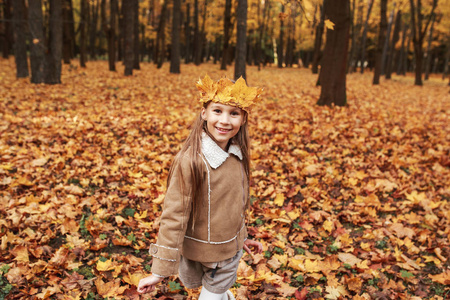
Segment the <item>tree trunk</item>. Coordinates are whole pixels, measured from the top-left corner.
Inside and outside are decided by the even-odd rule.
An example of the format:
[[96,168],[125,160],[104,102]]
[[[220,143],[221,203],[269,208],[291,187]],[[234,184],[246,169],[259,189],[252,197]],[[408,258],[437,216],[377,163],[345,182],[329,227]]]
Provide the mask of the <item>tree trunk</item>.
[[80,20],[80,66],[85,69],[86,65],[87,56],[86,53],[87,49],[86,44],[86,34],[87,26],[86,26],[88,19],[87,20],[88,8],[88,0],[80,0],[81,11]]
[[422,24],[424,15],[422,11],[421,0],[417,0],[417,6],[414,1],[415,0],[410,0],[411,14],[412,35],[414,48],[416,66],[415,67],[415,82],[414,84],[419,86],[423,85],[422,79],[423,51],[422,47],[424,38],[431,20],[431,18],[434,14],[434,11],[437,5],[437,0],[433,0],[432,7],[430,14],[426,21],[425,25],[422,29]]
[[202,13],[202,21],[201,32],[200,41],[202,46],[201,49],[203,49],[201,53],[200,54],[200,62],[203,62],[204,58],[207,57],[208,53],[208,46],[205,28],[206,24],[207,6],[208,0],[204,0],[204,5]]
[[399,55],[398,56],[398,51],[396,51],[395,46],[397,43],[399,39],[400,30],[401,24],[401,17],[402,13],[400,9],[397,13],[395,23],[391,44],[389,48],[390,48],[390,53],[388,57],[386,66],[386,70],[385,75],[386,73],[386,79],[391,79],[394,58],[398,59]]
[[431,48],[433,32],[435,19],[435,15],[433,13],[432,19],[431,26],[430,26],[428,42],[426,53],[425,73],[425,75],[424,79],[427,80],[429,79],[429,75],[431,66]]
[[[444,64],[444,68],[442,77],[443,81],[449,73],[450,53],[450,40],[447,45],[447,50]],[[450,85],[450,82],[449,83]]]
[[195,0],[194,3],[194,51],[193,49],[194,57],[194,64],[196,65],[200,65],[201,61],[202,44],[201,39],[199,25],[199,17],[198,0]]
[[284,14],[284,6],[285,5],[281,4],[281,8],[280,21],[280,27],[279,38],[277,46],[278,66],[278,68],[283,68],[284,58],[284,17],[285,16],[281,15]]
[[350,18],[350,4],[349,0],[335,0],[326,2],[324,6],[325,16],[331,20],[335,25],[334,31],[327,29],[326,38],[326,43],[324,51],[322,67],[320,73],[320,83],[322,87],[320,97],[317,103],[319,105],[330,105],[344,106],[347,104],[346,93],[346,72],[348,53]]
[[4,0],[3,3],[3,18],[2,25],[4,32],[3,30],[2,50],[2,54],[3,58],[8,58],[10,54],[11,50],[11,46],[13,45],[13,32],[11,24],[12,24],[11,3],[12,0]]
[[186,64],[191,62],[191,36],[190,17],[190,4],[188,3],[186,3],[186,12],[185,31],[185,62]]
[[116,71],[115,60],[116,62],[116,42],[117,44],[116,37],[117,20],[118,10],[118,4],[117,0],[110,0],[110,21],[108,39],[108,52],[109,70],[112,71]]
[[241,76],[246,80],[246,60],[247,38],[247,0],[238,0],[237,13],[237,35],[236,50],[235,73],[235,80],[239,79]]
[[[316,28],[315,35],[314,49],[312,65],[312,73],[317,75],[318,71],[319,62],[321,58],[321,49],[323,36],[324,26],[325,15],[324,12],[324,8],[321,4],[320,6],[321,16],[319,23]],[[326,5],[329,0],[324,0],[324,5]]]
[[124,76],[128,76],[132,75],[133,71],[134,56],[133,45],[133,30],[134,8],[134,0],[128,0],[122,2],[123,8],[123,23],[124,29],[123,27],[124,35],[124,61],[125,67]]
[[164,60],[165,54],[165,23],[167,15],[167,10],[168,0],[164,0],[164,2],[161,11],[160,16],[157,33],[155,51],[154,58],[154,62],[157,64],[157,68],[161,68]]
[[29,0],[28,19],[31,43],[30,44],[30,54],[31,76],[31,83],[40,83],[44,82],[44,63],[46,47],[45,48],[46,43],[44,33],[43,23],[42,4],[41,0]]
[[140,49],[139,28],[139,0],[129,0],[133,2],[133,48],[134,52],[133,69],[139,70],[140,68]]
[[394,17],[395,9],[395,1],[394,3],[394,7],[391,13],[389,18],[388,25],[386,33],[385,42],[383,48],[381,64],[381,75],[385,75],[386,67],[386,62],[388,61],[389,57],[391,54],[390,43],[391,35],[391,31]]
[[363,34],[362,38],[361,53],[361,59],[360,61],[361,67],[360,71],[362,75],[364,73],[365,63],[366,46],[367,36],[368,27],[370,15],[371,11],[373,6],[374,0],[369,0],[368,9],[364,26]]
[[49,11],[50,15],[49,24],[49,37],[44,69],[45,78],[44,80],[46,84],[61,84],[61,70],[62,48],[63,31],[62,28],[62,5],[61,0],[49,0],[50,7]]
[[180,73],[180,36],[181,14],[181,0],[173,0],[173,4],[172,33],[171,56],[170,73],[176,73],[176,74]]
[[[97,34],[97,30],[99,11],[99,0],[95,0],[94,4],[93,2],[93,8],[89,3],[90,11],[88,15],[89,17],[89,50],[91,59],[96,59],[97,50],[96,46]],[[88,1],[88,3],[92,2]]]
[[17,78],[23,78],[29,76],[27,55],[26,36],[26,9],[24,0],[13,0],[13,9],[14,31],[14,51],[16,67],[16,74]]
[[231,33],[231,11],[232,1],[230,0],[226,0],[225,6],[224,23],[224,33],[223,48],[221,65],[220,69],[222,70],[226,70],[228,62],[229,62],[229,41]]
[[401,23],[403,27],[402,34],[402,40],[400,49],[399,54],[397,68],[397,75],[399,75],[403,74],[404,64],[404,58],[407,54],[406,55],[405,43],[408,29],[408,25],[406,24]]
[[380,26],[378,39],[378,43],[376,51],[375,60],[375,64],[373,80],[373,84],[375,85],[379,84],[382,66],[382,53],[386,37],[387,21],[386,13],[387,9],[387,1],[389,0],[381,0],[380,9]]
[[64,64],[70,64],[70,60],[73,56],[73,38],[72,34],[73,30],[73,17],[72,4],[72,0],[64,0],[62,5],[63,15],[63,50],[62,52]]

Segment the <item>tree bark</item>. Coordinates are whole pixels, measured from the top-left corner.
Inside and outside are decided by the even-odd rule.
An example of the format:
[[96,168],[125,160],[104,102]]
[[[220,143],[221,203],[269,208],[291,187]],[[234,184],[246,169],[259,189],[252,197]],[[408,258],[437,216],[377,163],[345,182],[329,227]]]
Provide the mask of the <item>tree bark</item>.
[[433,0],[432,7],[430,14],[426,20],[425,26],[422,27],[423,18],[423,14],[422,9],[421,0],[417,0],[417,6],[414,0],[410,0],[411,16],[412,34],[414,49],[416,66],[415,67],[415,82],[414,84],[419,86],[423,85],[422,79],[423,51],[422,44],[423,46],[423,40],[426,34],[429,25],[435,9],[437,5],[437,0]]
[[123,23],[124,29],[123,27],[124,33],[124,61],[125,67],[124,76],[128,76],[132,75],[133,71],[134,56],[133,45],[133,29],[134,7],[134,0],[128,0],[122,2],[123,8]]
[[[89,51],[91,59],[96,59],[97,50],[96,46],[97,34],[97,30],[99,11],[99,0],[96,0],[93,6],[88,14],[89,18]],[[88,1],[88,7],[91,7],[90,1]],[[126,0],[128,1],[124,1],[124,2],[128,2],[132,0]]]
[[[320,20],[316,28],[315,35],[314,50],[313,54],[312,67],[312,73],[317,75],[318,71],[319,62],[321,58],[321,49],[323,36],[324,26],[324,22],[325,18],[324,9],[323,5],[320,5],[320,9],[321,15]],[[325,6],[328,0],[324,0],[324,4]]]
[[44,80],[46,84],[57,84],[61,83],[61,70],[62,48],[62,40],[63,36],[62,23],[62,5],[61,0],[49,0],[50,7],[49,32],[49,37],[44,69],[45,76]]
[[391,54],[390,41],[391,35],[391,31],[393,23],[394,16],[395,10],[395,1],[394,4],[394,8],[393,8],[389,18],[388,25],[386,33],[385,42],[383,48],[381,64],[381,75],[385,75],[386,71],[386,64]]
[[186,64],[191,62],[191,36],[190,17],[190,4],[188,3],[186,3],[186,12],[185,31],[185,62]]
[[3,3],[3,19],[2,23],[3,29],[2,50],[2,54],[3,58],[8,58],[10,54],[11,50],[11,46],[13,45],[13,32],[11,24],[12,24],[11,1],[13,0],[4,0]]
[[194,48],[193,52],[194,56],[194,64],[196,65],[200,65],[201,61],[202,44],[199,26],[199,17],[198,0],[195,0],[194,3]]
[[407,53],[406,54],[405,44],[408,30],[408,26],[407,24],[403,24],[402,39],[401,46],[399,54],[397,69],[397,75],[405,75],[406,71],[406,65],[405,67],[406,62],[405,57],[406,59]]
[[73,35],[72,37],[73,29],[73,17],[72,4],[72,0],[64,0],[62,5],[63,15],[63,50],[62,52],[64,64],[70,64],[70,61],[73,56]]
[[[284,17],[283,15],[280,15],[280,26],[279,37],[277,47],[278,67],[279,68],[283,68],[284,58]],[[281,4],[281,13],[284,14],[284,11],[285,9],[283,4]]]
[[171,56],[170,73],[176,73],[176,74],[180,73],[180,36],[181,14],[181,0],[173,0],[173,7],[172,30],[172,37],[171,52]]
[[154,57],[154,61],[157,65],[157,68],[161,68],[164,61],[165,55],[165,23],[167,15],[167,10],[168,0],[164,0],[164,2],[161,11],[160,16],[157,33],[155,51]]
[[247,39],[247,0],[238,0],[237,13],[237,35],[236,50],[235,73],[235,80],[239,79],[241,76],[246,80],[246,61]]
[[24,0],[13,0],[13,9],[14,31],[14,51],[16,67],[16,78],[22,78],[29,76],[27,55],[26,36],[26,9]]
[[226,70],[228,62],[229,62],[229,41],[231,33],[231,11],[232,1],[230,0],[226,0],[225,6],[224,23],[224,34],[223,45],[222,58],[220,70]]
[[320,73],[320,83],[322,87],[320,97],[317,103],[319,105],[330,105],[344,106],[347,104],[346,93],[346,74],[349,40],[350,16],[350,4],[349,0],[335,0],[326,2],[324,6],[325,16],[329,18],[335,25],[334,31],[327,29],[326,38],[326,43],[324,51],[322,67]]
[[133,46],[134,56],[133,65],[133,69],[139,70],[140,68],[140,49],[139,28],[139,0],[128,0],[133,2]]
[[387,9],[387,1],[389,0],[381,0],[380,9],[380,27],[379,31],[378,42],[375,58],[375,64],[373,80],[373,84],[376,85],[380,83],[380,77],[382,66],[382,53],[386,37],[387,21],[386,13]]
[[43,21],[42,4],[41,0],[29,0],[28,19],[31,43],[30,44],[30,54],[31,76],[31,83],[40,83],[44,82],[44,63],[46,47],[45,48],[46,43],[44,34]]
[[364,24],[364,28],[363,32],[361,50],[361,58],[360,62],[361,66],[360,71],[362,75],[364,73],[365,63],[366,46],[367,36],[368,27],[370,15],[371,11],[373,6],[374,0],[369,0],[368,9],[365,22]]
[[431,66],[431,48],[433,32],[435,20],[435,16],[433,13],[432,19],[431,26],[430,26],[428,42],[426,53],[425,72],[425,74],[424,79],[427,80],[429,79],[429,75]]
[[80,0],[81,11],[80,20],[80,66],[85,69],[86,65],[87,56],[86,53],[87,49],[86,40],[86,33],[87,27],[86,25],[88,21],[87,17],[88,11],[88,0]]
[[401,17],[402,13],[400,9],[396,14],[395,24],[392,37],[392,40],[389,47],[390,51],[387,61],[385,74],[385,78],[387,79],[391,79],[394,58],[399,56],[397,51],[396,51],[395,47],[399,39],[401,23]]

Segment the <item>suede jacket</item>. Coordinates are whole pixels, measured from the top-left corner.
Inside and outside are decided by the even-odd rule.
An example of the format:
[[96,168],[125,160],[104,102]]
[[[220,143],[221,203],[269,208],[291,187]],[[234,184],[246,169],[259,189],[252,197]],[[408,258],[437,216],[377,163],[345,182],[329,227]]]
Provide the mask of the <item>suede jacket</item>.
[[153,256],[152,273],[161,276],[177,275],[181,255],[190,260],[207,263],[218,262],[231,258],[242,248],[244,241],[247,237],[246,220],[246,210],[249,204],[248,183],[242,162],[242,153],[238,145],[231,144],[227,153],[222,149],[207,135],[202,134],[202,153],[199,154],[205,166],[202,203],[197,204],[197,213],[193,224],[192,200],[189,195],[190,177],[190,159],[187,154],[182,159],[172,175],[165,197],[157,243],[150,246],[149,253]]

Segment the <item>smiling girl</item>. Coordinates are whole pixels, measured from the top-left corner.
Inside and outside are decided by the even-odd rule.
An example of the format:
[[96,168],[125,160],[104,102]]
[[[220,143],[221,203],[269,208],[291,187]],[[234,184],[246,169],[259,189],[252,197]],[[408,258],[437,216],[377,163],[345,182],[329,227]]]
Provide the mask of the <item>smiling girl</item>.
[[157,242],[151,245],[149,253],[153,256],[152,275],[140,280],[137,292],[144,293],[151,292],[165,277],[178,274],[185,287],[190,288],[202,287],[199,300],[216,300],[235,299],[229,289],[236,282],[238,265],[244,249],[250,253],[250,247],[257,253],[262,253],[262,244],[247,238],[246,221],[246,211],[249,206],[249,141],[247,117],[251,106],[259,100],[260,90],[247,86],[244,79],[240,78],[236,82],[223,78],[216,82],[206,76],[196,84],[201,96],[200,101],[203,105],[191,132],[181,150],[176,156],[169,172],[167,189]]

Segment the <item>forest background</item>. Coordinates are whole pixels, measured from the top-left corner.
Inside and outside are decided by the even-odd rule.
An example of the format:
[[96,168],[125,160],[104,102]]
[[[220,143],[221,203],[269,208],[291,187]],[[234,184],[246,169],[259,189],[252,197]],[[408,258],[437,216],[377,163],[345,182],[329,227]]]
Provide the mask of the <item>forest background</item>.
[[252,142],[252,208],[249,215],[249,232],[264,244],[264,255],[245,256],[239,267],[238,280],[232,291],[241,299],[381,299],[446,299],[450,294],[449,248],[450,214],[450,173],[449,90],[447,81],[450,53],[450,4],[448,0],[414,1],[271,1],[153,0],[149,1],[87,0],[1,1],[0,45],[3,57],[0,62],[0,299],[193,299],[199,292],[184,289],[176,276],[168,279],[154,295],[140,296],[135,292],[138,280],[150,272],[149,244],[156,239],[169,165],[187,134],[198,107],[195,82],[207,72],[212,78],[245,76],[250,85],[264,87],[263,101],[250,115]]

